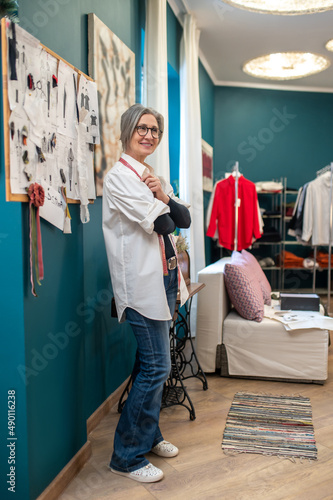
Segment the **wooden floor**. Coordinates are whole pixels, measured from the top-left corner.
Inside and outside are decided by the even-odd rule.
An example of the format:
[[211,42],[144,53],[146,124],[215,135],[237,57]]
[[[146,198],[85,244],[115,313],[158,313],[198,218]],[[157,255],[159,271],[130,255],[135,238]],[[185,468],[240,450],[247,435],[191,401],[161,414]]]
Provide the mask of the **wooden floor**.
[[[119,417],[114,407],[89,437],[93,447],[93,455],[90,460],[61,496],[59,500],[86,500],[124,499],[147,500],[151,499],[184,500],[333,500],[333,347],[329,349],[329,377],[325,385],[301,384],[222,378],[216,374],[208,376],[208,391],[203,391],[201,382],[196,379],[189,379],[186,384],[195,407],[196,417],[195,421],[190,421],[188,410],[178,405],[161,411],[160,424],[164,437],[179,447],[180,453],[176,458],[164,459],[151,454],[147,456],[152,463],[163,470],[165,475],[163,481],[145,485],[112,473],[107,469],[112,448],[114,430]],[[238,391],[249,391],[281,395],[301,395],[311,398],[314,426],[318,452],[318,461],[293,462],[287,459],[251,454],[228,456],[221,449],[222,436],[228,411],[234,395]]]

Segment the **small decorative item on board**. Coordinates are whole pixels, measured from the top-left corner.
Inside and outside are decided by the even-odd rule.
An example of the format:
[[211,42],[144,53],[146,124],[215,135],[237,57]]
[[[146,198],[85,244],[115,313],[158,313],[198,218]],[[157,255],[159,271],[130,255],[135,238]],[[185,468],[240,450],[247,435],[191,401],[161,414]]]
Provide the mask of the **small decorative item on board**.
[[178,256],[178,260],[181,271],[185,281],[186,285],[189,285],[191,281],[190,278],[190,259],[188,251],[188,243],[185,236],[184,238],[179,232],[179,235],[175,237],[176,241],[176,247]]

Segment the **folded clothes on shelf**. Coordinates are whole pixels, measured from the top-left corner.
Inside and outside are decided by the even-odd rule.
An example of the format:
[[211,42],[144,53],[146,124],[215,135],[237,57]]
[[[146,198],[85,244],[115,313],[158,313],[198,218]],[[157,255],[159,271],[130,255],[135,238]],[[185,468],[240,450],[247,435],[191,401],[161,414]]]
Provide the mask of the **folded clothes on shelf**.
[[[324,268],[328,267],[329,259],[329,254],[325,252],[321,251],[317,251],[316,261],[320,267]],[[331,256],[331,265],[333,268],[333,253]]]
[[303,261],[303,267],[307,269],[313,269],[315,267],[316,269],[320,267],[319,266],[318,262],[314,262],[316,261],[312,258],[305,258]]
[[255,183],[256,187],[257,193],[266,192],[281,192],[283,188],[283,184],[281,182],[271,181],[261,181]]
[[285,216],[290,217],[292,217],[294,209],[294,204],[292,205],[287,205],[285,208]]
[[288,251],[284,250],[286,251],[282,251],[280,255],[278,255],[277,260],[278,265],[282,266],[286,268],[298,268],[296,267],[302,268],[304,259],[303,257],[299,257],[292,253],[292,252]]
[[263,215],[268,216],[279,216],[281,215],[281,211],[278,209],[276,210],[265,210],[263,214]]
[[[284,250],[277,258],[277,265],[283,266],[286,268],[298,268],[313,269],[328,268],[328,254],[322,251],[317,251],[317,258],[315,262],[313,254],[306,258],[298,256],[289,251]],[[333,269],[333,254],[331,257],[331,265]]]
[[270,257],[264,257],[266,258],[262,258],[258,261],[261,267],[263,268],[267,267],[271,267],[275,266],[275,264],[274,260]]
[[272,226],[266,226],[266,224],[265,223],[263,230],[263,234],[261,238],[257,240],[259,243],[264,242],[278,242],[282,240],[280,232],[274,227]]

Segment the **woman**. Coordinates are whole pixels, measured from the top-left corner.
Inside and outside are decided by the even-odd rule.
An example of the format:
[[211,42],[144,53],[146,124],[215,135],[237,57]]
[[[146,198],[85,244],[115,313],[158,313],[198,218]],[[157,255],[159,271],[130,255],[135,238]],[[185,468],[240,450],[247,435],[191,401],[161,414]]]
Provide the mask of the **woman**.
[[175,309],[178,287],[181,294],[181,303],[185,302],[188,296],[186,286],[177,265],[176,249],[171,234],[177,227],[188,228],[191,221],[187,206],[174,196],[171,185],[162,178],[155,176],[153,169],[145,163],[146,157],[154,152],[162,138],[164,121],[162,115],[150,108],[135,103],[121,117],[121,140],[124,153],[105,177],[103,192],[103,230],[119,322],[126,320],[130,323],[137,341],[137,354],[132,376],[132,388],[121,414],[114,438],[114,449],[110,465],[112,472],[143,482],[154,482],[163,478],[163,472],[151,464],[144,455],[150,451],[162,457],[175,457],[178,453],[178,448],[163,439],[159,426],[159,418],[163,386],[169,375],[171,367],[169,336],[170,323]]

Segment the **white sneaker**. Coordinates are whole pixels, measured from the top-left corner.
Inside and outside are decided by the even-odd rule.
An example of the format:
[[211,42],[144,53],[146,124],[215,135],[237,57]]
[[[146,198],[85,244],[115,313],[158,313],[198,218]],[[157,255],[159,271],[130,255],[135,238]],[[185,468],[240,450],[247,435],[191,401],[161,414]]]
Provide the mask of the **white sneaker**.
[[150,463],[143,467],[132,472],[122,472],[114,469],[110,467],[111,471],[116,474],[124,476],[139,482],[149,483],[152,482],[156,482],[162,479],[164,475],[162,470],[159,469]]
[[161,457],[168,458],[174,457],[178,455],[179,451],[178,448],[169,442],[163,440],[154,447],[150,451]]

